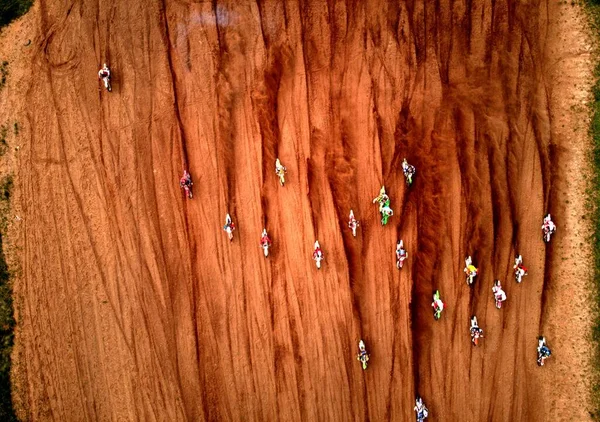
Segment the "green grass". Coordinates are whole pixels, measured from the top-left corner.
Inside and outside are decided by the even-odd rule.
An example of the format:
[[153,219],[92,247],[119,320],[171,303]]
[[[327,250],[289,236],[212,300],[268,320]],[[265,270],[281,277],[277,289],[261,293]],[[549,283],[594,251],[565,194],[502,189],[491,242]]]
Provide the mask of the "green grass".
[[[594,343],[594,354],[593,358],[594,372],[592,382],[592,406],[591,415],[594,420],[600,421],[600,56],[595,57],[596,64],[594,72],[595,82],[593,89],[593,101],[591,105],[591,117],[590,134],[593,142],[591,154],[593,169],[590,188],[588,190],[588,207],[591,213],[593,224],[592,242],[594,258],[594,308],[595,312],[593,324],[592,336]],[[590,24],[598,42],[600,40],[600,0],[584,0],[590,19]]]
[[33,0],[0,0],[0,28],[8,24],[13,20],[21,16],[27,12],[33,3]]

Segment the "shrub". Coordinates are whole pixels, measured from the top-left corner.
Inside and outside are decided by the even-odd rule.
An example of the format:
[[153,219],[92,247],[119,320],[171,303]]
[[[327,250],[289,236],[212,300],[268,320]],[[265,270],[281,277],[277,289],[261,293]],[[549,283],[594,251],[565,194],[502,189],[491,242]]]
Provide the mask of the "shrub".
[[27,12],[33,3],[33,0],[0,0],[0,27],[7,25],[15,19],[21,16]]

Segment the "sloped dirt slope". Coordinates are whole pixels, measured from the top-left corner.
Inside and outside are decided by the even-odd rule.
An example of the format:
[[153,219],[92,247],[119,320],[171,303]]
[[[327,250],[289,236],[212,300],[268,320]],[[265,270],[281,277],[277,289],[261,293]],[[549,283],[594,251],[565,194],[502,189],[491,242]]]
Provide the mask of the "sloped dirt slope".
[[[566,56],[559,19],[568,7],[554,2],[217,1],[39,2],[33,12],[38,32],[33,41],[29,82],[23,105],[29,140],[20,153],[19,176],[23,276],[15,290],[22,303],[18,334],[21,417],[34,420],[411,420],[415,394],[423,395],[433,420],[544,420],[560,411],[583,420],[588,414],[573,401],[581,392],[569,384],[577,374],[583,339],[568,340],[572,327],[584,324],[569,315],[577,305],[556,293],[569,294],[556,274],[569,230],[562,196],[569,187],[563,169],[572,164],[572,140],[552,123],[563,105],[555,93],[557,65]],[[382,184],[388,189],[394,211],[389,225],[382,227],[373,200]],[[540,333],[559,346],[545,368],[536,367],[536,339]],[[560,229],[548,248],[541,240],[542,215],[551,211]],[[113,71],[113,93],[101,91],[95,73],[105,60]],[[474,287],[467,287],[461,270],[468,253],[481,270]],[[194,178],[194,200],[184,200],[177,180],[186,167]],[[480,347],[472,348],[467,327],[473,313],[486,333]],[[517,286],[511,275],[514,254],[522,254],[530,274]],[[495,309],[491,289],[495,278],[501,279],[509,298],[502,310]],[[432,319],[431,296],[439,288],[448,307],[439,322]],[[399,164],[405,156],[418,169],[414,185],[407,190]],[[365,339],[372,363],[364,373],[355,358],[358,339]],[[395,242],[402,237],[410,255],[402,271],[395,269]],[[269,259],[263,258],[258,239],[265,226],[274,242]],[[326,258],[319,272],[310,258],[314,241],[319,239]],[[286,187],[280,187],[273,169],[276,156],[288,167]],[[345,225],[350,207],[362,224],[355,239]],[[228,211],[238,226],[231,244],[222,229]],[[558,361],[569,362],[574,375],[567,376]]]

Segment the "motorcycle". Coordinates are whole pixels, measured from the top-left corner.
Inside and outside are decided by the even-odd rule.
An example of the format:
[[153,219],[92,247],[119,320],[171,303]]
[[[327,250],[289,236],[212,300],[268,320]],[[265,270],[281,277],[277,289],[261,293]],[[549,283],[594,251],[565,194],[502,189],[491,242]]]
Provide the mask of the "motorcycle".
[[317,269],[321,269],[321,262],[324,258],[324,256],[321,249],[318,241],[316,241],[314,245],[313,259],[315,260]]
[[382,206],[385,202],[389,201],[389,197],[386,193],[385,188],[385,186],[382,186],[380,190],[379,195],[373,200],[373,204],[378,203],[379,203],[379,209],[381,212]]
[[110,75],[110,71],[108,67],[105,62],[103,67],[99,72],[99,77],[102,81],[106,90],[111,93],[112,89],[110,81],[111,76]]
[[109,76],[102,78],[103,83],[105,88],[109,93],[110,91],[111,93],[112,89],[110,81],[110,76]]
[[408,255],[406,251],[404,250],[403,245],[403,240],[401,240],[397,242],[396,252],[397,262],[397,268],[400,269],[403,267],[403,263],[405,259],[406,259]]
[[513,266],[514,270],[515,278],[517,283],[521,283],[522,281],[523,276],[527,275],[527,271],[526,269],[522,264],[522,256],[518,255],[515,260],[515,265]]
[[402,163],[403,173],[406,179],[407,184],[410,188],[413,182],[413,178],[416,173],[416,168],[412,165],[408,164],[406,158],[404,158]]
[[390,200],[388,195],[386,194],[384,185],[382,186],[379,194],[373,201],[373,203],[379,203],[379,211],[381,215],[381,221],[382,225],[386,225],[388,221],[389,217],[393,215],[393,211],[390,207]]
[[350,210],[349,222],[348,225],[349,227],[352,231],[353,236],[356,237],[356,230],[358,226],[359,228],[359,221],[356,220],[354,216],[353,210]]
[[507,298],[506,294],[502,289],[501,285],[500,280],[495,280],[494,282],[494,286],[492,289],[494,297],[495,303],[496,308],[501,309],[502,303]]
[[271,245],[271,241],[268,236],[267,233],[266,229],[263,229],[261,237],[261,246],[263,250],[265,258],[269,256],[267,255],[269,254],[268,250]]
[[470,329],[472,345],[477,346],[480,338],[483,338],[483,329],[479,328],[476,316],[472,316],[471,321]]
[[556,231],[556,227],[554,223],[552,222],[550,213],[543,219],[542,233],[543,231],[543,238],[545,243],[549,243],[551,238],[551,235],[555,233]]
[[366,348],[363,340],[361,339],[359,342],[359,352],[357,356],[357,360],[362,363],[362,369],[365,370],[367,369],[367,363],[369,360],[369,355],[366,351]]
[[422,398],[418,395],[416,399],[416,404],[414,408],[414,409],[416,413],[416,418],[417,422],[423,422],[428,416],[428,410],[424,404]]
[[538,366],[543,366],[546,359],[550,357],[551,356],[551,352],[549,348],[548,348],[546,344],[546,340],[544,336],[540,336],[538,339],[538,346],[537,350],[538,354],[537,362]]
[[434,318],[436,321],[440,319],[443,310],[445,305],[444,304],[441,300],[440,298],[440,294],[439,290],[436,290],[433,296],[433,301],[432,305],[434,314]]
[[233,239],[233,230],[235,230],[235,226],[231,219],[230,215],[228,213],[226,216],[226,221],[225,225],[223,229],[227,232],[230,241],[234,240]]
[[380,206],[381,220],[381,222],[383,226],[387,224],[388,222],[389,217],[393,215],[393,211],[390,207],[390,200],[388,199],[384,204],[383,202],[383,206]]
[[278,157],[276,160],[276,173],[279,177],[280,185],[283,187],[285,183],[285,174],[287,171],[286,167],[282,165]]
[[467,276],[466,278],[466,282],[468,286],[471,286],[474,282],[475,276],[477,275],[478,271],[472,264],[472,260],[471,256],[468,256],[465,260],[465,266],[466,264],[464,271]]
[[180,187],[184,189],[185,195],[191,200],[193,196],[191,186],[192,188],[193,183],[191,179],[191,175],[186,171],[188,170],[184,170],[184,174],[180,180]]

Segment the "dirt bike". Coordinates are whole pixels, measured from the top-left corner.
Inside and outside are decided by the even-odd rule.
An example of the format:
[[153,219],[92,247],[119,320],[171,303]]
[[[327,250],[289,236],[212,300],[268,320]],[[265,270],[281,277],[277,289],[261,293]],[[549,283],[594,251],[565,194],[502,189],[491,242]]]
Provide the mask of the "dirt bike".
[[362,339],[359,342],[359,352],[357,356],[357,360],[362,363],[362,369],[365,370],[367,369],[367,363],[369,360],[369,355],[366,351],[366,348],[364,343]]
[[180,181],[180,185],[184,190],[186,196],[190,199],[193,197],[191,188],[193,184],[190,174],[185,170],[184,169],[184,174]]
[[522,265],[522,256],[520,255],[516,257],[515,261],[515,265],[513,266],[514,270],[515,278],[517,283],[521,283],[522,281],[523,276],[527,275],[527,272]]
[[110,71],[108,67],[105,62],[103,67],[99,72],[98,76],[102,81],[106,90],[109,92],[113,91],[112,90],[110,79],[111,78]]
[[356,220],[354,216],[353,210],[350,210],[349,222],[348,225],[349,227],[352,231],[354,237],[356,237],[356,230],[359,225],[359,221]]
[[382,207],[380,203],[381,222],[383,226],[387,224],[388,222],[389,217],[393,215],[393,211],[390,207],[390,202],[389,197]]
[[552,221],[551,219],[551,215],[549,214],[545,217],[544,217],[542,229],[543,235],[543,239],[545,243],[549,243],[551,238],[551,235],[555,233],[556,231],[556,227]]
[[416,399],[416,404],[414,408],[414,409],[416,413],[416,418],[417,422],[423,422],[428,416],[428,410],[424,404],[422,398],[418,395]]
[[283,187],[285,183],[285,174],[287,170],[286,167],[282,165],[278,157],[276,160],[276,173],[279,177],[280,185]]
[[105,88],[109,93],[110,91],[111,93],[112,89],[110,81],[110,76],[109,76],[102,78],[103,83]]
[[537,350],[538,354],[537,362],[538,366],[543,366],[546,359],[551,356],[551,352],[549,348],[548,348],[546,344],[546,340],[544,336],[540,336],[538,339],[538,346]]
[[382,186],[379,194],[373,201],[373,203],[379,203],[379,211],[381,215],[381,221],[382,225],[386,225],[388,221],[389,217],[393,215],[393,211],[390,207],[390,200],[388,195],[386,194],[384,185]]
[[495,280],[494,282],[494,286],[492,289],[494,297],[495,303],[495,305],[497,309],[501,309],[502,303],[502,302],[506,300],[506,294],[502,289],[501,285],[500,280]]
[[384,226],[387,225],[389,218],[389,217],[393,215],[393,211],[388,207],[388,208],[383,210],[381,214],[382,215],[381,219],[381,223],[383,227]]
[[400,269],[403,267],[403,263],[405,259],[406,259],[408,255],[406,251],[404,250],[403,245],[403,240],[400,240],[397,244],[396,250],[397,264],[397,268]]
[[413,178],[416,173],[416,168],[412,165],[408,164],[408,163],[405,157],[402,164],[403,172],[403,173],[406,179],[407,184],[410,188],[413,182]]
[[190,199],[194,198],[193,197],[192,191],[191,188],[191,184],[190,186],[186,185],[184,185],[183,188],[185,192],[185,195]]
[[474,282],[475,276],[477,275],[477,271],[472,271],[468,268],[472,265],[472,260],[471,256],[468,256],[465,260],[465,267],[464,271],[467,276],[466,278],[466,282],[468,286],[471,286]]
[[444,305],[440,298],[440,294],[439,290],[436,290],[433,296],[433,301],[432,305],[434,314],[434,318],[436,321],[440,319],[442,312],[444,308]]
[[382,206],[385,202],[389,201],[389,198],[385,190],[385,186],[382,186],[380,190],[379,195],[373,200],[373,204],[378,203],[379,203],[379,209],[381,213]]
[[271,242],[269,238],[268,237],[266,229],[263,229],[262,235],[261,238],[261,246],[263,250],[265,258],[268,257],[269,252],[268,251],[269,247],[271,246]]
[[483,330],[479,328],[476,316],[472,316],[471,321],[470,329],[472,345],[477,346],[478,344],[479,339],[483,337]]
[[314,245],[313,259],[315,260],[317,269],[321,269],[321,262],[324,258],[323,254],[322,252],[318,241],[316,241]]
[[235,230],[235,226],[233,223],[229,214],[227,214],[226,217],[226,223],[224,227],[224,231],[226,231],[228,235],[230,241],[234,240],[233,239],[233,230]]

